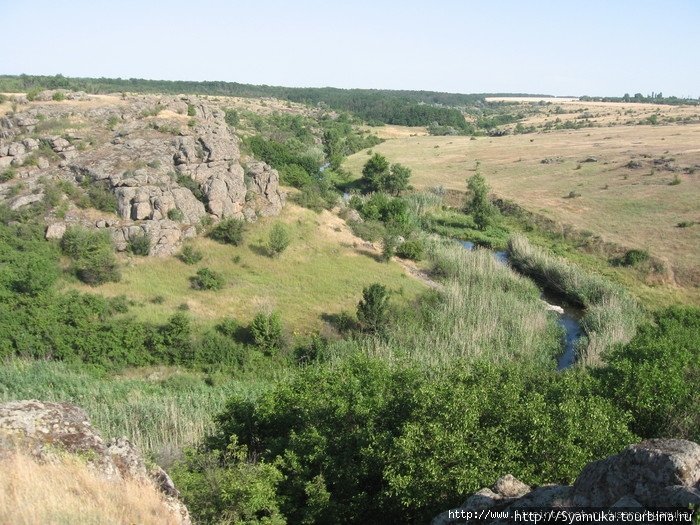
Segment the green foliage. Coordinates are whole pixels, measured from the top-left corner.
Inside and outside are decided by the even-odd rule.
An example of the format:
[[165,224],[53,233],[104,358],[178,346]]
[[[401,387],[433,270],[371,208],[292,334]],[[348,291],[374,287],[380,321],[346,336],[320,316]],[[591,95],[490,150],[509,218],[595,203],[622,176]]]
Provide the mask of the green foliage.
[[316,175],[319,171],[320,165],[319,160],[307,152],[308,148],[298,141],[288,141],[283,143],[258,135],[256,135],[245,139],[245,143],[255,157],[264,161],[277,169],[285,170],[285,166],[296,165],[304,169],[309,176]]
[[483,230],[493,223],[497,212],[495,208],[491,203],[489,197],[489,188],[483,176],[477,172],[467,180],[467,184],[470,194],[464,210],[471,214],[477,227],[481,230]]
[[646,324],[640,327],[636,336],[626,346],[615,348],[605,357],[608,366],[598,371],[604,386],[604,391],[608,392],[617,405],[630,412],[633,417],[632,430],[645,438],[672,437],[700,441],[700,395],[697,388],[700,377],[700,309],[693,307],[672,307],[655,314],[653,324]]
[[182,262],[190,265],[194,265],[203,259],[203,253],[199,250],[188,244],[185,244],[182,249],[178,257]]
[[93,208],[106,212],[116,213],[117,209],[117,200],[115,195],[108,189],[106,185],[100,184],[93,184],[88,189],[88,197]]
[[151,241],[150,236],[145,233],[143,233],[135,236],[130,237],[127,243],[127,250],[134,255],[143,256],[149,255],[151,247]]
[[396,250],[396,253],[399,257],[416,261],[420,261],[424,258],[425,246],[421,240],[415,239],[408,240],[398,246]]
[[190,278],[191,288],[198,290],[221,290],[226,282],[221,274],[208,268],[202,268],[197,271],[196,275]]
[[225,122],[230,126],[235,128],[239,125],[240,119],[238,112],[234,109],[225,109]]
[[350,201],[350,206],[358,210],[364,219],[370,221],[379,221],[383,222],[388,230],[395,234],[405,236],[411,233],[417,226],[417,219],[411,213],[407,201],[398,197],[391,197],[384,193],[374,193],[368,197],[353,196]]
[[281,349],[283,345],[283,329],[280,315],[276,312],[268,314],[259,311],[252,321],[249,328],[252,337],[255,344],[265,352],[269,354]]
[[65,100],[65,93],[64,93],[60,91],[57,91],[53,93],[52,98],[53,101],[61,101]]
[[280,512],[276,489],[283,477],[277,467],[269,463],[257,461],[250,456],[247,446],[238,444],[234,435],[225,449],[208,454],[200,451],[189,450],[184,460],[174,467],[170,472],[192,514],[196,518],[198,523],[214,523],[284,525],[286,522]]
[[206,205],[207,204],[207,200],[206,196],[199,186],[199,184],[186,174],[177,174],[173,173],[176,179],[177,184],[191,191],[195,198],[201,202]]
[[636,266],[647,261],[650,257],[649,252],[645,250],[633,249],[629,249],[625,254],[619,261],[619,264],[625,266]]
[[369,220],[360,222],[356,221],[350,221],[349,225],[354,234],[364,240],[371,242],[377,241],[383,238],[386,233],[386,229],[383,223],[379,221]]
[[359,302],[357,308],[357,316],[364,329],[373,333],[380,333],[385,329],[388,320],[389,308],[389,293],[385,286],[375,283],[363,289],[362,293],[363,297]]
[[395,254],[398,243],[398,238],[394,235],[388,234],[383,238],[382,249],[382,260],[388,263]]
[[284,184],[301,189],[313,182],[312,178],[304,168],[298,164],[286,164],[278,168],[281,182]]
[[390,166],[388,160],[376,152],[367,162],[362,170],[364,183],[368,190],[372,192],[385,192],[394,195],[398,195],[408,188],[408,184],[411,174],[411,170],[403,165],[397,163]]
[[229,218],[221,221],[209,232],[209,237],[221,243],[230,244],[237,246],[243,242],[243,237],[245,226],[245,222],[239,219]]
[[273,257],[279,256],[289,245],[291,241],[291,236],[286,226],[282,223],[278,221],[273,226],[270,231],[268,241],[268,249]]
[[180,222],[184,221],[185,217],[183,212],[179,209],[175,208],[171,208],[173,209],[168,210],[167,217],[171,220],[176,222]]
[[303,187],[301,193],[296,196],[296,200],[299,205],[310,209],[318,213],[324,209],[331,209],[338,201],[339,196],[335,190],[332,183],[328,177],[322,175],[317,177],[315,181]]
[[192,117],[196,116],[196,110],[194,105],[188,103],[187,106],[187,115],[188,117]]
[[31,102],[36,100],[36,99],[41,92],[41,88],[37,87],[38,88],[29,89],[31,90],[27,91],[26,96],[27,100]]
[[219,420],[219,430],[207,444],[207,457],[219,458],[235,435],[238,442],[250,444],[247,455],[267,464],[276,464],[283,477],[277,484],[277,502],[289,523],[385,523],[388,512],[396,522],[425,523],[442,510],[461,504],[464,495],[491,484],[506,471],[531,484],[553,481],[571,482],[586,462],[612,454],[636,438],[626,430],[627,416],[595,393],[596,384],[586,374],[560,374],[519,364],[460,366],[451,372],[425,373],[408,366],[391,367],[377,359],[355,356],[330,365],[305,367],[292,381],[282,383],[253,401],[236,397]]
[[6,182],[15,178],[17,173],[15,168],[11,167],[5,169],[1,174],[0,172],[0,183],[2,183]]
[[91,285],[98,285],[107,282],[120,280],[120,275],[116,259],[113,252],[112,242],[107,232],[87,229],[80,227],[72,227],[66,231],[61,241],[61,248],[64,254],[71,258],[73,270],[80,280]]

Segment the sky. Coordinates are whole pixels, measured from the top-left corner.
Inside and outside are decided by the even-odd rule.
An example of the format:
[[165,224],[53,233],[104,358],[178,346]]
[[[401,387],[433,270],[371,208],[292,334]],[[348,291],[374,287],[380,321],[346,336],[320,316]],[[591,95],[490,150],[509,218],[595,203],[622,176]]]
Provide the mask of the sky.
[[306,0],[166,0],[71,0],[67,2],[40,0],[0,0],[3,51],[0,55],[0,74],[62,74],[66,76],[139,78],[177,80],[219,80],[255,84],[314,87],[413,89],[466,93],[496,92],[565,95],[616,95],[661,92],[665,95],[700,97],[700,0],[581,0],[577,1],[457,0],[412,1],[364,0],[345,2]]

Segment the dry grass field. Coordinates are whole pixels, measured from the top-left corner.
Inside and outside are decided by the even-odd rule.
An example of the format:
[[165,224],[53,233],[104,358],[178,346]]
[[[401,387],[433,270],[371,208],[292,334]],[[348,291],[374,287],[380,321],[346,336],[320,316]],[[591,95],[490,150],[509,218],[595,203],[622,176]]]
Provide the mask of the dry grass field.
[[[373,149],[394,162],[402,162],[413,170],[412,183],[419,188],[439,186],[464,192],[467,178],[474,173],[477,161],[494,194],[514,201],[531,211],[582,231],[589,231],[624,247],[646,249],[654,256],[668,263],[675,284],[697,288],[700,283],[700,223],[679,228],[678,223],[700,222],[700,124],[668,125],[621,125],[492,137],[410,137],[391,139]],[[358,177],[368,157],[365,150],[349,158],[345,166]],[[668,112],[684,112],[689,109],[664,106]],[[626,104],[636,111],[649,111],[642,105]]]

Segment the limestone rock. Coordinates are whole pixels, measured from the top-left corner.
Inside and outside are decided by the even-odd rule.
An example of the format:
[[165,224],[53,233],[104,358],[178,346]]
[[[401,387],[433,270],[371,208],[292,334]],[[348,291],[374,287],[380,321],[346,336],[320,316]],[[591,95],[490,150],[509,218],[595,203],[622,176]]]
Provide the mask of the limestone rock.
[[498,479],[492,488],[493,492],[494,492],[502,497],[512,498],[520,497],[531,491],[530,487],[513,476],[509,474]]
[[658,495],[668,487],[678,486],[695,487],[700,481],[700,445],[684,440],[662,439],[653,439],[629,447],[620,454],[587,465],[576,480],[573,486],[576,502],[593,506],[606,506],[610,505],[625,495],[630,495],[643,504],[651,504],[658,500]]
[[58,222],[48,225],[45,236],[46,240],[56,239],[62,239],[66,231],[66,224],[63,222]]

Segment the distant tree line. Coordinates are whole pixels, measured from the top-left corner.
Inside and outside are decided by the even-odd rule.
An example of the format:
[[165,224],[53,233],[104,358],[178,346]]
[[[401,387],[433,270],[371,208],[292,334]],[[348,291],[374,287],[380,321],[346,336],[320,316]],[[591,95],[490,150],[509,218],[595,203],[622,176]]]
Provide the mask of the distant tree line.
[[599,97],[583,96],[578,99],[582,101],[618,102],[648,103],[676,105],[700,105],[700,96],[698,99],[688,98],[682,98],[674,96],[664,97],[662,92],[657,93],[653,92],[649,95],[645,96],[640,93],[636,93],[631,97],[629,93],[625,93],[622,97]]

